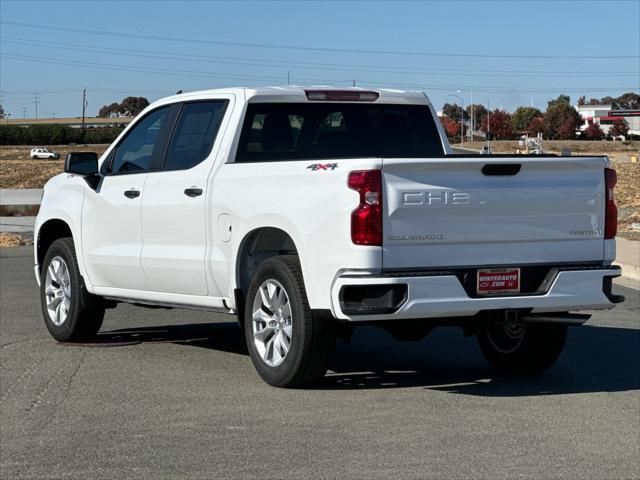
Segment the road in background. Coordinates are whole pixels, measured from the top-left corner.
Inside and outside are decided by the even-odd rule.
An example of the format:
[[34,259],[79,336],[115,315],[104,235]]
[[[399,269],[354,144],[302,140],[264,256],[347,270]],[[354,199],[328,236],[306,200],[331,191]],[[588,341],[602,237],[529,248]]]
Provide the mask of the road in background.
[[300,478],[640,478],[640,292],[615,285],[615,292],[627,295],[627,301],[612,311],[597,312],[587,326],[571,329],[565,352],[556,366],[544,375],[532,377],[499,376],[485,363],[473,338],[464,338],[458,329],[440,329],[419,343],[399,343],[378,328],[359,328],[350,345],[338,345],[331,372],[317,389],[286,390],[269,387],[258,378],[242,345],[240,333],[232,317],[201,312],[152,310],[123,305],[109,311],[96,345],[74,346],[57,344],[49,337],[41,317],[30,248],[0,249],[0,398],[0,478],[9,478]]

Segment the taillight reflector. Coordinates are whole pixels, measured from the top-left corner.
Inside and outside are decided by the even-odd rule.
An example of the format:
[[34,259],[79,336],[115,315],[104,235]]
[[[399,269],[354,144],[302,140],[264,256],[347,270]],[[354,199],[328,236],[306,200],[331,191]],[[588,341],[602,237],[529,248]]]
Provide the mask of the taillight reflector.
[[343,90],[304,90],[308,100],[317,101],[376,101],[379,97],[379,93],[374,91]]
[[606,202],[605,211],[605,239],[611,239],[615,238],[617,231],[617,207],[615,202],[614,189],[617,182],[617,174],[615,170],[610,168],[605,168],[604,175],[605,173],[605,204]]
[[351,219],[351,232],[352,242],[357,245],[382,246],[382,182],[380,170],[367,170],[365,171],[354,171],[349,173],[348,184],[349,188],[357,191],[360,195],[358,207],[352,212]]

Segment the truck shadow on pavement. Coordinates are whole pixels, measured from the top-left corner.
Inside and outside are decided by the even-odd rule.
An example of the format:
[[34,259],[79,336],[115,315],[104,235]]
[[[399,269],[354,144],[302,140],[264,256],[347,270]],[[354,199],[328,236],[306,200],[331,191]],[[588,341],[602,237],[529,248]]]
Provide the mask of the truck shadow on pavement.
[[467,395],[504,397],[640,390],[640,330],[632,329],[584,326],[570,329],[564,352],[554,367],[538,375],[501,374],[487,364],[474,338],[464,338],[460,329],[450,328],[437,329],[422,342],[400,343],[377,331],[368,333],[366,338],[354,338],[352,348],[338,348],[334,360],[334,373],[329,373],[325,389],[360,389],[416,387]]
[[[420,342],[400,343],[378,328],[366,327],[357,329],[350,344],[338,343],[329,371],[323,381],[313,388],[321,390],[355,390],[404,388],[415,387],[458,394],[495,397],[508,397],[627,391],[640,389],[640,330],[634,329],[584,326],[570,329],[565,350],[554,367],[539,375],[507,375],[496,372],[485,361],[474,338],[464,338],[460,329],[440,328]],[[234,322],[227,323],[178,325],[122,329],[100,333],[93,346],[111,346],[150,342],[159,343],[164,342],[247,355],[247,351],[238,325]],[[221,363],[211,368],[225,368]]]
[[234,322],[225,322],[223,323],[204,323],[133,328],[113,330],[99,333],[91,346],[95,347],[104,346],[125,346],[143,343],[171,343],[190,346],[194,346],[237,354],[248,355],[238,324]]

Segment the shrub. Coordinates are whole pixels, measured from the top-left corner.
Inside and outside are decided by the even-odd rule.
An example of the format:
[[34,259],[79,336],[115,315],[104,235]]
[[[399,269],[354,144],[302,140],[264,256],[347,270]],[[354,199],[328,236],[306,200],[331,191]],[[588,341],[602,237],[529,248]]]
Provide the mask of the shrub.
[[603,139],[605,135],[601,128],[599,124],[595,123],[591,123],[587,128],[585,131],[585,135],[587,139],[594,140],[599,140]]
[[508,112],[497,109],[482,118],[482,123],[481,130],[485,132],[489,131],[493,133],[496,140],[512,139],[515,135],[511,120],[511,116]]
[[80,128],[73,128],[65,125],[53,124],[39,124],[27,126],[7,125],[0,126],[0,145],[62,145],[72,143],[111,143],[122,131],[124,127],[99,127],[86,129],[84,134]]

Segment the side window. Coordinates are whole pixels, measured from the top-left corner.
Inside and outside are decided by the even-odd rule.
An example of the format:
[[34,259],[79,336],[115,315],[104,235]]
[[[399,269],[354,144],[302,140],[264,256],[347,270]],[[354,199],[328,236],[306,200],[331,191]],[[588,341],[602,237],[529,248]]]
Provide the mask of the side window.
[[111,172],[115,173],[136,172],[149,171],[159,135],[162,128],[169,119],[170,106],[166,106],[152,112],[143,119],[131,130],[120,144],[116,148],[111,165]]
[[202,162],[211,152],[226,106],[226,101],[212,101],[188,103],[184,105],[169,146],[164,166],[164,170],[174,170],[189,169]]

